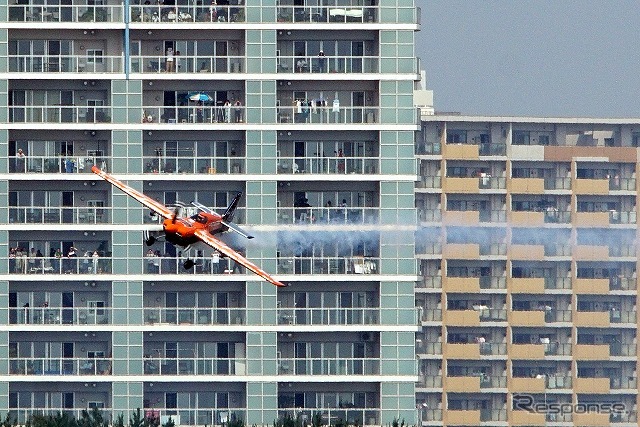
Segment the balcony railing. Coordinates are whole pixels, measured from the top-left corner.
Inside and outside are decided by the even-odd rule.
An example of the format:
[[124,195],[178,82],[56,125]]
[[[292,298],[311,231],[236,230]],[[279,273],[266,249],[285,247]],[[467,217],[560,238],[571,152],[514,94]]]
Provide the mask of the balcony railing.
[[415,250],[416,254],[438,255],[442,255],[442,244],[439,242],[431,242],[427,241],[417,240],[416,243]]
[[480,142],[479,145],[479,156],[506,156],[506,144],[502,143],[484,143]]
[[636,224],[637,215],[635,211],[629,211],[609,210],[609,220],[610,224]]
[[152,357],[144,359],[144,375],[229,375],[242,374],[245,372],[236,372],[236,367],[238,362],[246,363],[245,358],[214,358],[210,357],[202,358],[198,357],[190,358],[183,357],[177,358],[165,358]]
[[32,324],[36,325],[49,324],[55,324],[59,325],[64,324],[75,325],[90,324],[88,325],[108,324],[112,317],[112,308],[108,307],[93,308],[83,307],[22,307],[9,309],[9,324]]
[[416,155],[438,155],[442,154],[442,144],[439,142],[419,142],[416,147]]
[[481,289],[506,289],[506,278],[502,276],[479,276],[479,283]]
[[198,307],[193,308],[187,307],[158,307],[154,308],[144,308],[144,324],[178,324],[219,325],[241,324],[245,324],[246,308],[220,308]]
[[571,190],[571,178],[563,177],[555,177],[553,178],[544,178],[544,190]]
[[480,419],[482,422],[493,421],[507,421],[507,413],[506,409],[500,409],[480,408]]
[[572,286],[570,277],[544,277],[544,285],[545,289],[571,289]]
[[281,420],[285,415],[294,416],[294,420],[297,416],[307,420],[312,420],[314,415],[318,414],[321,418],[321,425],[332,425],[336,420],[340,420],[344,421],[348,424],[355,424],[372,426],[377,425],[381,425],[380,420],[380,410],[372,408],[362,408],[346,403],[341,407],[321,407],[313,408],[301,407],[279,408],[278,416]]
[[326,56],[278,56],[278,67],[277,69],[279,73],[346,73],[350,74],[355,73],[379,73],[379,59],[375,56]]
[[320,207],[316,208],[312,207],[298,208],[278,208],[277,215],[279,224],[314,224],[318,223],[351,224],[374,224],[378,222],[380,208],[376,207],[353,207],[343,208],[339,207],[327,208]]
[[506,343],[495,343],[485,342],[483,343],[479,343],[480,351],[480,355],[507,355],[507,347]]
[[9,22],[81,22],[85,23],[90,22],[123,22],[123,18],[124,14],[123,5],[52,5],[23,5],[11,4],[9,7]]
[[418,188],[441,188],[442,186],[442,178],[439,176],[422,176],[415,186]]
[[288,6],[282,5],[277,7],[277,22],[307,23],[373,23],[378,21],[378,15],[381,11],[379,6]]
[[197,22],[204,23],[245,22],[245,12],[248,7],[241,5],[197,5],[193,4],[189,5],[169,6],[154,4],[147,5],[132,5],[130,10],[131,12],[130,16],[131,22],[158,23],[188,23]]
[[9,156],[9,172],[16,173],[91,173],[91,168],[94,164],[104,170],[108,170],[108,158],[91,156],[34,156],[28,155],[25,157]]
[[609,189],[613,190],[636,191],[636,178],[624,178],[614,177],[609,179]]
[[283,325],[373,325],[378,324],[381,310],[380,308],[336,308],[329,307],[325,308],[282,308],[278,309],[278,324]]
[[167,64],[166,55],[162,54],[155,56],[131,56],[130,61],[130,72],[135,73],[163,73],[167,72],[182,73],[240,73],[246,71],[246,56],[227,56],[199,55],[174,55],[171,63]]
[[418,213],[419,220],[423,222],[442,222],[442,211],[439,209],[419,209]]
[[380,373],[380,360],[376,358],[278,358],[279,374],[286,375],[376,375]]
[[111,375],[112,358],[39,358],[35,357],[33,358],[9,358],[9,374],[12,375]]
[[110,73],[124,73],[124,60],[122,56],[110,56],[104,55],[96,56],[76,55],[52,55],[40,56],[18,55],[8,55],[9,67],[9,72],[27,72],[50,73],[80,73],[87,72]]
[[9,223],[16,223],[67,224],[100,224],[109,223],[112,208],[74,207],[21,207],[9,206]]
[[111,123],[110,107],[94,107],[67,105],[40,105],[34,106],[18,105],[8,106],[9,112],[9,123]]
[[559,375],[553,374],[551,375],[545,375],[545,387],[552,390],[559,389],[572,389],[572,375]]
[[500,177],[484,176],[486,177],[479,177],[478,180],[479,180],[478,184],[480,189],[506,189],[506,178]]
[[374,124],[379,122],[380,114],[380,108],[375,106],[366,107],[346,106],[335,105],[327,101],[321,106],[286,106],[280,105],[278,108],[278,123],[311,124]]
[[230,173],[237,174],[245,172],[245,158],[237,156],[227,157],[215,157],[195,156],[188,157],[152,156],[146,156],[141,159],[144,165],[143,173],[160,173],[165,174],[169,173],[192,174],[207,174]]
[[544,355],[570,356],[572,353],[572,344],[567,344],[556,342],[550,342],[548,343],[543,343],[544,349]]
[[278,173],[287,174],[295,173],[308,174],[374,174],[380,171],[379,164],[381,160],[377,157],[358,157],[316,156],[310,157],[278,157]]
[[443,384],[443,377],[440,375],[420,375],[418,383],[416,388],[442,388]]
[[438,355],[442,355],[442,342],[434,342],[416,341],[416,353],[419,354]]
[[325,257],[321,258],[309,257],[282,257],[278,258],[277,274],[380,274],[379,266],[380,262],[380,258],[364,257]]
[[41,274],[45,273],[56,274],[110,274],[112,259],[105,257],[31,257],[24,256],[22,257],[10,257],[5,258],[8,262],[8,272],[11,274]]
[[440,276],[424,276],[420,282],[419,282],[417,287],[419,288],[436,289],[441,289],[442,287],[442,277]]

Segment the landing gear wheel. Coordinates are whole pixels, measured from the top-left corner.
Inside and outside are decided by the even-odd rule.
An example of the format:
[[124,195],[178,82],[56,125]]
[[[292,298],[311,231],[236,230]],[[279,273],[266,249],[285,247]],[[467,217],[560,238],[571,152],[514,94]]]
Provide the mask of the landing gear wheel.
[[148,246],[152,246],[156,241],[156,238],[154,236],[150,236],[145,240],[145,244]]
[[195,264],[194,260],[188,259],[184,261],[183,266],[185,270],[188,270],[192,268]]

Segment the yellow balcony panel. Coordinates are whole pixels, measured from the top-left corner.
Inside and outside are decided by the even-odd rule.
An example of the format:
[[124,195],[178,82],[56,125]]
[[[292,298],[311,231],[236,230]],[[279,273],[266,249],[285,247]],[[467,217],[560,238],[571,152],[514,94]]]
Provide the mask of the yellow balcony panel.
[[480,326],[480,317],[478,312],[474,310],[444,310],[444,322],[446,325],[463,326]]
[[573,286],[573,289],[576,294],[609,294],[609,279],[597,278],[599,279],[589,279],[583,278],[581,279],[575,279]]
[[607,227],[609,224],[609,212],[576,212],[575,217],[574,225],[581,227]]
[[470,144],[444,144],[444,150],[443,155],[445,159],[468,159],[479,160],[479,146]]
[[513,326],[533,327],[534,326],[545,326],[545,311],[511,311],[509,314],[509,323]]
[[511,292],[511,293],[515,293],[536,294],[541,294],[545,293],[545,278],[511,278],[508,283],[508,286]]
[[592,195],[605,195],[609,194],[609,180],[605,179],[574,179],[573,192],[578,195],[583,195],[587,194]]
[[444,356],[449,359],[480,360],[480,345],[475,343],[467,344],[458,344],[446,343],[444,347]]
[[524,360],[540,360],[544,359],[545,355],[545,350],[543,344],[512,344],[509,348],[509,356],[511,359]]
[[468,426],[480,426],[480,410],[445,410],[445,425]]
[[540,226],[544,225],[544,213],[542,212],[516,211],[511,212],[511,220],[514,225],[533,226]]
[[574,359],[579,360],[610,360],[610,349],[609,345],[603,344],[598,345],[584,344],[576,344],[573,349]]
[[605,427],[610,425],[610,415],[605,413],[594,413],[574,413],[572,418],[573,422],[572,425],[584,427]]
[[577,393],[604,394],[608,394],[610,391],[610,378],[576,378],[574,385],[574,392]]
[[480,282],[479,278],[469,277],[444,277],[442,281],[442,287],[445,292],[464,293],[480,293]]
[[608,246],[583,245],[579,245],[574,248],[573,252],[575,260],[584,261],[588,261],[592,260],[597,261],[604,260],[608,260],[609,256],[609,250]]
[[446,377],[445,387],[447,392],[461,392],[459,393],[471,392],[480,393],[480,377]]
[[533,413],[523,410],[517,410],[515,411],[511,411],[509,415],[509,425],[514,426],[545,426],[545,413]]
[[534,393],[545,393],[545,378],[511,378],[509,388],[509,390],[513,392]]
[[449,193],[479,193],[479,178],[462,178],[448,177],[443,179],[443,188],[444,192]]
[[510,257],[515,260],[544,260],[544,245],[524,245],[512,244],[509,248]]
[[540,194],[544,193],[544,179],[540,178],[513,178],[509,180],[509,191],[513,194]]
[[444,214],[443,222],[449,224],[465,226],[470,225],[475,225],[479,224],[480,211],[445,211]]
[[443,249],[443,257],[451,259],[475,259],[479,258],[480,254],[479,248],[479,244],[446,244]]
[[576,327],[610,327],[610,313],[607,311],[602,312],[582,311],[576,311],[573,317],[573,322]]

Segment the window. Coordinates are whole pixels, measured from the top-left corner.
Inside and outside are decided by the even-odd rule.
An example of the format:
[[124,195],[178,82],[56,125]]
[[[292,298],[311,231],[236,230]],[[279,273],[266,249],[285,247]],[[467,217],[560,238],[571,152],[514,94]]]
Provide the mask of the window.
[[513,144],[516,145],[530,145],[530,132],[526,131],[514,131],[513,134]]
[[87,407],[90,409],[96,408],[99,409],[104,409],[105,406],[104,402],[94,401],[91,401],[87,402]]
[[103,62],[103,58],[104,54],[102,49],[87,49],[87,63],[90,64],[102,64]]

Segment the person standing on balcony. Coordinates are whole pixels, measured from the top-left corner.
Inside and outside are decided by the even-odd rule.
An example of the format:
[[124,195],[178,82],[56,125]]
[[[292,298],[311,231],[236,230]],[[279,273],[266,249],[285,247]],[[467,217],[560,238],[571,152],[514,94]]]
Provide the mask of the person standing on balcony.
[[236,100],[235,105],[234,103],[235,121],[237,123],[242,123],[242,105],[240,100]]
[[16,168],[16,172],[23,173],[27,170],[25,168],[26,164],[26,156],[23,151],[22,149],[18,149],[16,157],[17,157]]
[[319,72],[324,73],[325,71],[325,55],[323,51],[324,50],[320,50],[318,54],[318,64]]
[[165,68],[166,72],[173,72],[174,70],[174,55],[173,48],[169,47],[166,51],[166,59]]

